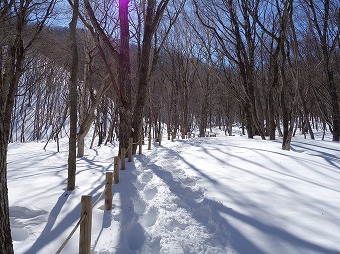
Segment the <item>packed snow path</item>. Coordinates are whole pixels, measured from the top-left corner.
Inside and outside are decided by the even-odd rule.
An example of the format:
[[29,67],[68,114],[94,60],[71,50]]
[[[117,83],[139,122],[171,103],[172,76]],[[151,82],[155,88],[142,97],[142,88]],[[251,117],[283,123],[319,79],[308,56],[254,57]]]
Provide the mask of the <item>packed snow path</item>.
[[[243,137],[221,137],[213,138],[167,141],[142,155],[135,156],[132,163],[127,163],[126,171],[121,171],[119,184],[113,186],[113,210],[103,211],[102,201],[93,209],[92,244],[93,253],[103,254],[116,253],[205,253],[284,254],[288,253],[315,254],[339,254],[340,216],[340,148],[339,143],[298,139],[293,142],[293,151],[281,151],[279,141],[250,140]],[[9,184],[12,228],[16,253],[55,253],[79,218],[79,203],[81,195],[90,193],[94,200],[101,194],[105,171],[112,169],[112,157],[117,151],[104,147],[89,151],[85,158],[78,160],[77,189],[72,192],[63,191],[67,174],[64,163],[67,159],[67,150],[57,153],[50,151],[42,153],[38,145],[11,145],[9,160]],[[66,247],[64,253],[78,253],[78,234],[75,234]]]
[[186,165],[178,152],[167,148],[159,148],[154,150],[147,156],[141,156],[135,162],[138,169],[133,171],[136,176],[136,180],[134,183],[136,190],[136,195],[133,201],[135,214],[131,220],[127,227],[127,239],[131,250],[141,247],[136,245],[140,236],[135,234],[138,230],[140,223],[143,228],[149,228],[145,238],[144,253],[226,253],[228,244],[229,236],[228,229],[224,227],[223,218],[219,216],[215,208],[222,205],[217,203],[213,204],[204,197],[204,190],[197,183],[199,177],[186,172],[190,165]]

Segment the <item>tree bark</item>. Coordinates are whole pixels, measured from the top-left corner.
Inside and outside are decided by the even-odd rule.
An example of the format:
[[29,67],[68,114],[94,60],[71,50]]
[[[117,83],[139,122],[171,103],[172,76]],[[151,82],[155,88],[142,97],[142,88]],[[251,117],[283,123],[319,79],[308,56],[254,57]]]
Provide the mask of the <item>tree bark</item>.
[[129,29],[129,15],[128,10],[129,0],[119,0],[119,11],[120,33],[120,51],[118,55],[118,70],[119,92],[119,115],[120,119],[119,132],[119,155],[121,152],[121,148],[128,148],[129,140],[131,133],[132,114],[131,113],[132,106],[131,101],[131,96],[130,57],[129,52],[130,54],[129,45],[130,40]]
[[206,135],[207,122],[208,114],[208,95],[206,92],[203,96],[203,101],[201,105],[200,121],[199,128],[199,137],[205,137]]
[[[152,42],[153,37],[156,31],[165,10],[170,0],[162,0],[157,4],[158,1],[154,0],[148,0],[147,4],[144,28],[143,39],[140,55],[138,70],[138,80],[137,97],[136,102],[133,113],[132,129],[133,129],[132,135],[134,142],[138,144],[139,134],[139,130],[143,121],[143,115],[147,98],[148,85],[150,76],[154,71],[159,56],[160,50],[155,50],[153,55],[152,64],[150,65]],[[164,37],[160,44],[161,46],[164,40],[167,36],[171,28],[178,16],[178,12],[174,17],[173,21],[170,17],[170,24]],[[137,144],[133,145],[133,152],[135,155],[137,148]],[[183,2],[182,1],[180,10],[183,6]]]
[[276,92],[278,88],[279,84],[279,69],[278,58],[280,50],[280,45],[283,41],[279,39],[277,39],[277,41],[278,45],[277,45],[275,50],[271,57],[270,70],[271,68],[272,83],[269,92],[268,108],[269,110],[268,115],[269,113],[269,121],[268,125],[269,131],[270,140],[275,140],[275,131],[276,127],[275,118],[275,104]]
[[18,21],[17,33],[13,43],[9,49],[9,55],[5,65],[4,76],[2,70],[0,73],[0,145],[0,186],[1,190],[0,195],[0,248],[2,252],[11,254],[14,253],[13,248],[9,217],[9,207],[7,181],[7,154],[10,129],[11,117],[14,104],[15,94],[18,86],[19,78],[22,72],[22,66],[24,59],[24,49],[22,37],[22,28],[24,25],[23,19]]
[[[312,0],[305,0],[305,2],[310,11],[310,19],[314,25],[313,30],[316,34],[315,33],[315,38],[320,41],[321,50],[323,58],[324,70],[326,76],[327,82],[326,86],[329,94],[331,98],[331,110],[333,130],[333,141],[340,141],[340,117],[339,98],[336,83],[334,79],[334,72],[331,67],[332,57],[334,57],[339,40],[340,32],[337,26],[332,27],[331,22],[332,16],[331,11],[332,5],[332,1],[328,0],[322,1],[320,6]],[[320,14],[322,18],[318,18]]]
[[[7,156],[10,128],[11,118],[14,104],[15,94],[18,86],[19,78],[22,72],[22,66],[24,59],[24,49],[22,37],[22,31],[25,24],[24,17],[18,17],[16,30],[15,31],[15,36],[12,43],[9,47],[8,57],[5,61],[0,63],[0,191],[0,248],[2,252],[11,254],[14,253],[10,226],[9,213],[8,189],[7,184]],[[0,25],[2,25],[1,21]]]
[[[4,122],[2,117],[2,113],[1,111],[0,132],[0,189],[0,248],[2,253],[6,253],[10,254],[14,253],[13,248],[11,233],[9,215],[9,210],[7,180],[7,153],[8,141],[5,134],[4,129]],[[2,85],[0,82],[0,87]]]
[[96,116],[95,111],[100,103],[103,95],[108,89],[110,87],[108,86],[105,87],[105,82],[104,82],[99,89],[95,98],[92,98],[90,108],[86,111],[88,111],[85,117],[84,116],[81,123],[80,121],[79,131],[77,136],[78,144],[78,148],[77,157],[80,158],[84,156],[85,146],[85,142],[84,140],[89,131]]
[[332,110],[331,115],[332,113],[333,125],[333,141],[340,141],[340,116],[339,101],[339,97],[337,92],[337,88],[336,84],[334,80],[333,72],[327,67],[328,71],[327,69],[328,87],[329,93],[331,97]]
[[[140,58],[138,72],[138,89],[136,103],[133,114],[133,121],[132,125],[134,129],[132,135],[135,143],[138,139],[139,135],[137,130],[139,130],[139,126],[142,122],[143,114],[146,101],[146,97],[148,89],[149,66],[150,64],[150,55],[152,44],[152,38],[154,33],[153,22],[153,12],[157,1],[152,0],[148,2],[145,20],[143,39]],[[136,144],[132,152],[135,153],[137,148]]]
[[71,42],[72,62],[71,68],[70,87],[69,95],[70,111],[70,133],[69,144],[68,167],[68,175],[67,190],[73,190],[75,187],[76,163],[76,153],[77,131],[77,85],[78,63],[78,57],[77,42],[76,35],[77,31],[76,29],[78,16],[79,0],[74,0],[73,14],[72,19],[70,23],[70,38]]
[[[37,35],[41,32],[42,28],[54,5],[54,1],[50,1],[47,6],[45,4],[42,10],[41,4],[33,1],[6,1],[1,4],[0,17],[0,67],[0,247],[1,253],[11,254],[14,253],[12,241],[9,217],[9,207],[7,181],[7,154],[11,119],[14,103],[14,99],[18,87],[19,79],[22,73],[22,68],[26,51],[31,47]],[[26,40],[27,43],[24,47],[23,34],[27,24],[29,15],[28,13],[34,4],[40,19],[31,20],[34,33],[31,39]],[[2,47],[4,46],[8,49],[7,54],[3,57]],[[6,41],[1,40],[6,37]]]

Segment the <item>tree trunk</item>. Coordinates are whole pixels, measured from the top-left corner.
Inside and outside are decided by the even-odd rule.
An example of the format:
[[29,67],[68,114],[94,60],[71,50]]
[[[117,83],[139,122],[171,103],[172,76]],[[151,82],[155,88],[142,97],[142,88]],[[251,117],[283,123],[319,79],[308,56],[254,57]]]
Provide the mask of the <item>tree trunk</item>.
[[77,131],[77,83],[78,61],[78,55],[76,34],[76,30],[78,14],[79,0],[74,0],[73,14],[72,19],[70,23],[70,37],[71,43],[72,61],[71,70],[69,98],[70,108],[70,131],[69,144],[68,167],[68,175],[67,190],[73,190],[75,187],[76,163],[76,153]]
[[[286,104],[285,92],[283,89],[281,92],[281,99],[282,117],[283,131],[283,135],[282,148],[285,150],[290,150],[290,142],[288,134],[289,134],[289,115],[288,110]],[[287,142],[289,142],[289,145],[287,145]]]
[[[136,102],[133,113],[133,118],[132,127],[134,131],[132,135],[134,142],[137,143],[139,137],[138,131],[141,127],[142,122],[143,118],[143,114],[146,102],[149,79],[150,75],[154,72],[160,50],[155,50],[154,53],[151,66],[150,65],[152,42],[153,37],[163,16],[163,14],[169,2],[169,0],[160,1],[152,0],[147,1],[146,15],[144,17],[145,21],[144,26],[143,40],[140,55],[138,70],[138,80],[137,97]],[[173,20],[170,19],[170,26],[164,36],[163,42],[170,30],[170,28],[173,24]],[[136,153],[137,147],[136,143],[133,147],[133,153]],[[159,45],[162,45],[162,39]],[[183,4],[180,5],[183,7]]]
[[268,122],[269,128],[269,132],[270,140],[275,140],[275,131],[276,127],[275,118],[275,100],[276,90],[278,86],[279,80],[279,68],[278,63],[279,45],[278,45],[271,59],[272,77],[273,75],[272,84],[272,85],[269,92],[268,108],[269,110],[268,115],[269,113],[269,124]]
[[270,140],[275,140],[275,128],[276,130],[275,115],[274,98],[272,90],[274,89],[272,87],[270,90],[268,102],[268,124],[267,122],[268,126],[267,127],[268,129]]
[[[25,54],[25,50],[28,50],[36,37],[41,30],[55,2],[51,0],[47,7],[46,13],[40,9],[42,3],[37,3],[33,1],[2,1],[1,6],[2,6],[0,18],[0,78],[0,247],[1,253],[11,254],[14,253],[10,226],[9,213],[8,191],[7,184],[7,155],[11,118],[14,104],[14,100],[22,70]],[[33,5],[35,5],[37,11],[44,15],[44,19],[40,20],[31,20],[32,29],[35,33],[32,39],[24,47],[23,38],[23,33],[28,21],[28,17],[32,18],[35,15],[29,15]],[[7,45],[7,54],[3,54],[2,49],[3,45]],[[3,38],[6,38],[6,42],[3,44]]]
[[41,87],[39,83],[38,85],[37,95],[36,102],[35,114],[34,121],[33,139],[34,140],[39,141],[41,137],[41,130],[40,121],[41,111],[40,107],[41,101]]
[[9,139],[11,118],[14,104],[15,94],[18,86],[19,78],[22,72],[22,66],[24,59],[24,49],[21,31],[19,30],[13,43],[9,49],[9,55],[4,69],[5,75],[1,69],[0,74],[0,146],[0,222],[0,248],[3,253],[14,253],[13,248],[10,225],[9,218],[8,187],[7,189],[7,152]]
[[311,125],[309,119],[309,115],[310,115],[308,111],[306,103],[303,97],[301,89],[299,89],[299,93],[305,116],[306,120],[305,118],[305,124],[306,128],[309,133],[312,140],[314,140],[315,139],[313,131],[311,127]]
[[183,112],[182,129],[182,136],[183,140],[185,137],[184,137],[190,130],[188,122],[188,104],[189,100],[188,93],[189,93],[188,88],[188,84],[185,84],[183,98],[184,96],[183,105]]
[[131,134],[131,125],[132,121],[131,108],[131,86],[130,67],[129,42],[130,38],[129,31],[129,15],[128,10],[129,0],[119,0],[119,10],[120,32],[120,51],[118,57],[118,68],[119,94],[119,115],[120,119],[119,132],[119,155],[121,152],[121,148],[128,148],[129,139]]
[[[148,88],[149,69],[150,61],[150,55],[152,44],[152,38],[155,31],[153,24],[154,20],[154,16],[153,14],[156,1],[148,1],[147,6],[145,21],[145,26],[142,45],[141,54],[139,63],[138,74],[138,87],[136,103],[133,114],[133,121],[132,126],[135,131],[131,133],[135,143],[137,142],[139,135],[138,131],[142,122],[144,109],[146,101]],[[133,149],[133,153],[136,153],[137,145],[134,145]]]
[[84,156],[85,148],[85,136],[87,136],[82,134],[77,136],[78,148],[77,153],[77,157],[80,158]]
[[114,135],[113,132],[114,134],[114,116],[113,118],[111,114],[112,119],[111,117],[111,120],[109,128],[107,137],[105,143],[106,146],[109,142],[112,143]]
[[[4,132],[4,122],[1,118],[0,125],[0,189],[0,248],[3,253],[10,254],[14,253],[13,249],[11,233],[9,215],[8,191],[7,184],[7,153],[8,141]],[[2,114],[1,117],[2,119]]]
[[328,67],[327,66],[328,72],[327,70],[328,82],[328,87],[331,98],[332,110],[331,115],[332,113],[333,125],[333,141],[340,141],[340,118],[339,101],[339,97],[338,95],[335,80],[334,82],[333,72],[328,69]]
[[0,248],[3,253],[14,254],[12,240],[9,217],[9,207],[7,181],[7,154],[10,130],[11,119],[14,103],[15,95],[22,70],[22,64],[24,60],[24,52],[23,41],[21,37],[21,30],[17,31],[17,33],[12,45],[9,47],[8,58],[5,64],[0,63],[0,138],[0,211]]
[[250,104],[246,104],[244,107],[245,123],[246,128],[247,130],[247,134],[248,138],[252,139],[254,135],[253,128],[253,121],[252,114],[250,110]]
[[289,151],[291,147],[291,142],[293,134],[293,125],[291,125],[286,134],[287,135],[283,137],[285,137],[285,142],[282,143],[282,149],[285,150]]
[[[77,157],[80,158],[84,156],[85,146],[84,138],[85,138],[89,131],[92,125],[92,124],[96,117],[95,112],[96,109],[98,109],[98,105],[100,104],[103,94],[108,90],[109,86],[105,86],[105,82],[104,82],[99,89],[95,98],[92,98],[90,108],[86,110],[88,111],[85,117],[82,117],[82,121],[80,123],[78,135],[78,148]],[[84,111],[82,115],[85,115]],[[100,128],[99,130],[99,135],[100,133]]]
[[[325,74],[327,78],[327,84],[328,92],[331,98],[331,104],[332,108],[331,112],[333,125],[333,141],[340,141],[340,119],[339,98],[337,89],[337,85],[334,79],[332,67],[332,58],[336,57],[339,40],[339,27],[331,25],[333,17],[332,8],[332,2],[328,0],[321,3],[321,7],[314,1],[311,0],[307,2],[309,10],[310,18],[314,25],[313,30],[317,32],[316,38],[318,38],[320,43],[323,57],[323,61]],[[321,17],[317,15],[318,13],[322,14]],[[331,36],[332,33],[335,36]]]
[[206,135],[207,120],[208,110],[208,95],[206,94],[204,94],[204,97],[203,102],[201,106],[200,122],[199,129],[199,136],[201,137],[205,137]]

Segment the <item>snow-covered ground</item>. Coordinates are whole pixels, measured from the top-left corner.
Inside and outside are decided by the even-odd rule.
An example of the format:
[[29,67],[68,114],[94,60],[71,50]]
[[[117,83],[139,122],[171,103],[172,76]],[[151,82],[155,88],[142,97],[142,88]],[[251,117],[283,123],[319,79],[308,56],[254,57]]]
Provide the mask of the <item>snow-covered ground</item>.
[[[113,186],[113,210],[103,211],[103,197],[93,209],[92,240],[92,253],[109,253],[234,253],[255,254],[259,253],[276,254],[331,254],[340,253],[340,144],[318,138],[314,141],[300,137],[294,138],[291,152],[281,150],[280,140],[274,141],[251,140],[240,136],[227,137],[222,133],[218,133],[217,137],[170,141],[163,140],[162,146],[155,145],[149,152],[144,145],[143,155],[135,155],[132,162],[126,163],[126,170],[120,172],[120,183]],[[8,172],[11,224],[15,253],[40,254],[55,253],[79,219],[81,195],[92,194],[94,203],[104,190],[105,172],[113,169],[113,158],[117,153],[117,147],[102,146],[86,152],[86,157],[77,160],[76,189],[71,192],[65,191],[67,180],[67,139],[62,141],[61,152],[57,154],[55,144],[51,143],[43,150],[44,143],[9,144]],[[66,246],[62,253],[78,253],[79,230]]]

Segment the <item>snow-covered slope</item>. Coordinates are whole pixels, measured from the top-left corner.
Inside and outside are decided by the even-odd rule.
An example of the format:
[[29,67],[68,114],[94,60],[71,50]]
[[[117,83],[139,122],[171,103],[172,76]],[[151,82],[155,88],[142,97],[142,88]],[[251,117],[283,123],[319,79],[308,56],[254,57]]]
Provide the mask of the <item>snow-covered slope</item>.
[[[251,140],[239,136],[227,137],[221,134],[214,138],[196,138],[172,142],[164,140],[161,146],[155,145],[149,152],[144,145],[144,155],[135,155],[133,162],[127,163],[126,170],[120,172],[120,183],[113,186],[113,210],[103,211],[103,199],[93,208],[92,243],[93,253],[241,253],[249,254],[266,253],[286,254],[291,253],[331,254],[340,253],[340,144],[329,141],[316,141],[294,138],[291,152],[282,151],[280,141]],[[105,171],[113,169],[113,156],[117,154],[117,148],[104,146],[87,152],[85,157],[77,161],[77,188],[71,192],[65,191],[67,174],[67,140],[63,140],[65,145],[59,154],[51,143],[45,153],[42,143],[13,144],[9,145],[8,174],[12,231],[16,253],[55,253],[79,219],[81,195],[91,194],[94,202],[104,190]],[[62,253],[78,253],[79,232],[76,232]]]

